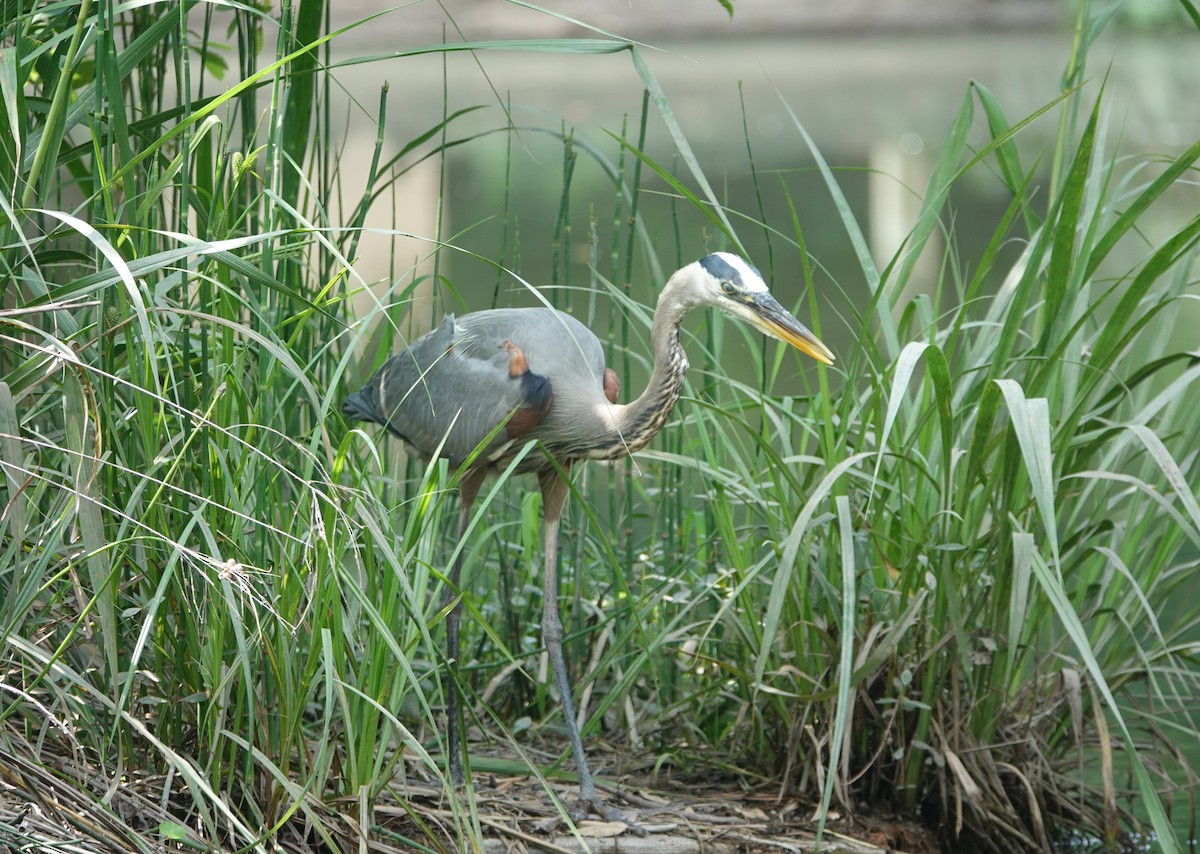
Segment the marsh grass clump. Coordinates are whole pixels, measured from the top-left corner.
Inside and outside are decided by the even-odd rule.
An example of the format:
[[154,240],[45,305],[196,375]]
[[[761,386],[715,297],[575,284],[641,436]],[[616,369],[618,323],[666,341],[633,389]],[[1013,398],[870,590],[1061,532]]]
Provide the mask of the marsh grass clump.
[[[632,462],[583,471],[561,558],[564,622],[585,740],[651,787],[720,782],[802,800],[803,828],[887,811],[921,818],[950,849],[1012,851],[1154,843],[1169,852],[1194,835],[1198,620],[1200,360],[1195,339],[1198,141],[1168,155],[1119,157],[1103,91],[1086,83],[1086,55],[1108,14],[1082,2],[1061,98],[1016,118],[980,83],[967,87],[904,247],[878,266],[839,181],[793,110],[790,131],[808,148],[867,294],[813,266],[793,175],[761,173],[746,142],[757,198],[782,197],[791,222],[770,221],[720,203],[641,50],[607,37],[508,44],[633,62],[647,91],[630,93],[634,126],[596,144],[560,125],[519,126],[507,104],[485,131],[468,122],[490,113],[446,101],[445,119],[396,146],[381,133],[364,183],[349,186],[336,157],[337,82],[323,2],[289,3],[283,25],[264,7],[182,3],[126,7],[18,2],[0,25],[0,268],[6,281],[0,316],[0,841],[36,846],[81,835],[97,850],[229,849],[350,850],[366,835],[376,850],[428,849],[500,830],[444,778],[444,570],[464,550],[463,690],[476,775],[518,773],[546,783],[562,746],[539,641],[538,499],[514,477],[488,484],[465,540],[454,536],[456,471],[402,460],[382,436],[350,429],[337,412],[343,396],[403,341],[416,292],[434,283],[459,312],[456,258],[491,259],[496,283],[517,281],[493,261],[541,252],[556,260],[549,296],[597,329],[627,387],[638,387],[659,273],[712,249],[744,249],[738,233],[762,229],[770,250],[755,259],[769,282],[803,277],[810,302],[796,309],[838,353],[835,367],[810,368],[714,319],[687,337],[693,369],[672,427]],[[545,165],[562,188],[555,226],[545,239],[506,221],[496,246],[473,246],[471,233],[425,235],[429,266],[394,254],[387,287],[357,277],[362,226],[416,161],[437,159],[506,134],[504,199],[522,191],[507,174],[532,135],[555,137],[563,160]],[[954,190],[966,179],[998,182],[1008,201],[982,254],[965,258],[955,240]],[[584,160],[607,178],[607,196],[581,200],[576,176]],[[647,154],[651,124],[666,125],[678,157],[666,164]],[[570,246],[592,251],[587,281],[571,278]],[[1059,122],[1047,149],[1029,150],[1029,128]],[[644,220],[658,212],[674,242],[652,241]],[[439,44],[388,58],[452,50]]]

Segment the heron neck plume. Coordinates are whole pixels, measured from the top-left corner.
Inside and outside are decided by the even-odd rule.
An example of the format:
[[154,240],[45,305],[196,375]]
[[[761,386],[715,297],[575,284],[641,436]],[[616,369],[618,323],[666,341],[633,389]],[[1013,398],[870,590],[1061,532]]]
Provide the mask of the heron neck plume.
[[645,446],[665,425],[680,395],[688,365],[686,355],[679,339],[679,328],[685,314],[698,304],[689,298],[678,274],[669,281],[660,295],[652,323],[651,340],[653,351],[653,365],[648,385],[639,397],[616,412],[614,435],[617,454],[634,452]]

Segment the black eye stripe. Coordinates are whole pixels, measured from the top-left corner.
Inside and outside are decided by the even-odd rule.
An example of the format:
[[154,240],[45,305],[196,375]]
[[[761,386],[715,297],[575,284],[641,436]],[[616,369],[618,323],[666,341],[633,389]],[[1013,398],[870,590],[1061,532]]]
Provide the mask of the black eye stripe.
[[735,283],[740,283],[741,277],[737,269],[727,262],[724,258],[717,254],[713,254],[702,258],[699,262],[713,277],[723,282],[728,281]]

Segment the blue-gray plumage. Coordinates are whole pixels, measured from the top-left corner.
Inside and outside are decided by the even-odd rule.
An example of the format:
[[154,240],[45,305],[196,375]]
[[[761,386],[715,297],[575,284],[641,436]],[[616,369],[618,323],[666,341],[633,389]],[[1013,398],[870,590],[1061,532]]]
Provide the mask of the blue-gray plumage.
[[[547,453],[527,453],[517,470],[539,474],[545,521],[543,635],[563,704],[569,736],[580,778],[579,818],[592,810],[606,817],[622,817],[601,801],[588,768],[576,720],[561,646],[562,628],[558,613],[556,571],[557,532],[569,486],[559,473],[584,459],[614,459],[643,448],[666,422],[679,396],[688,364],[679,336],[679,325],[688,310],[705,306],[716,307],[830,365],[834,359],[830,351],[771,296],[759,272],[738,256],[717,252],[682,268],[667,281],[658,301],[651,330],[654,361],[647,389],[629,404],[617,403],[617,376],[604,366],[603,347],[595,335],[574,317],[550,308],[498,309],[445,318],[441,325],[386,361],[361,390],[347,398],[341,410],[349,419],[379,422],[424,458],[439,454],[458,466],[478,453],[460,481],[460,539],[466,532],[472,505],[487,472],[506,466],[529,441],[539,442]],[[456,783],[462,780],[457,686],[452,680],[448,701],[450,772]],[[456,601],[447,618],[449,658],[457,664],[460,608]],[[462,550],[448,575],[447,604],[457,596]]]
[[[481,451],[478,459],[493,465],[530,439],[545,439],[568,434],[570,413],[603,401],[604,356],[596,336],[574,317],[549,308],[483,310],[457,318],[447,314],[439,327],[417,340],[406,350],[388,359],[361,391],[348,397],[343,408],[350,417],[382,423],[419,455],[429,457],[441,446],[439,454],[458,466],[502,423],[506,424]],[[550,405],[557,390],[558,406]]]

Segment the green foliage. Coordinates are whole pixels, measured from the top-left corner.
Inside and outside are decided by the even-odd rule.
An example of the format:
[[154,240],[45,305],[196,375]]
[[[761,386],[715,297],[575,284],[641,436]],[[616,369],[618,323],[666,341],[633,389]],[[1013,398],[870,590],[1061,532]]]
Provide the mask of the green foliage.
[[[6,284],[0,311],[0,753],[13,768],[77,768],[54,777],[128,832],[105,840],[121,850],[349,846],[373,804],[398,804],[405,822],[385,828],[398,846],[481,835],[477,805],[442,779],[443,571],[457,549],[468,549],[463,685],[483,733],[525,758],[531,733],[513,723],[558,713],[539,668],[538,499],[506,475],[489,485],[464,541],[455,541],[453,471],[402,461],[388,438],[346,428],[337,403],[402,337],[400,319],[418,286],[457,283],[441,266],[428,278],[396,258],[390,287],[371,292],[354,271],[361,226],[413,163],[483,141],[463,124],[478,108],[453,109],[400,144],[379,137],[364,186],[345,186],[336,163],[325,3],[292,3],[280,28],[265,7],[182,3],[127,7],[82,2],[6,4],[0,50],[0,264]],[[1071,827],[1100,840],[1148,830],[1172,851],[1197,731],[1195,570],[1200,539],[1197,457],[1200,361],[1176,319],[1194,298],[1200,217],[1153,237],[1149,216],[1196,177],[1200,141],[1171,159],[1117,159],[1101,96],[1084,94],[1086,50],[1107,20],[1084,3],[1062,97],[1016,122],[982,85],[969,87],[938,156],[906,246],[879,268],[838,179],[789,105],[798,144],[808,144],[871,296],[862,304],[834,296],[853,333],[834,369],[816,368],[714,317],[688,345],[699,357],[673,425],[634,462],[581,475],[563,561],[567,644],[589,725],[651,758],[664,777],[722,774],[798,792],[847,812],[865,800],[918,812],[947,837],[1004,850],[1042,847]],[[636,130],[600,147],[562,128],[563,162],[546,165],[562,185],[556,229],[545,250],[507,230],[491,261],[540,251],[555,258],[556,295],[612,342],[610,361],[636,389],[660,271],[756,229],[770,236],[772,274],[804,272],[813,328],[823,330],[792,174],[756,185],[758,197],[783,196],[793,221],[765,223],[723,204],[641,52],[601,32],[598,38],[412,47],[391,59],[448,51],[499,49],[628,54],[646,89]],[[580,205],[572,190],[581,156],[600,168],[613,187],[610,246],[592,237],[593,277],[584,287],[570,280],[567,250]],[[982,256],[963,259],[954,246],[953,189],[984,172],[1011,197]],[[438,831],[404,793],[412,778],[444,789],[451,809]],[[1021,134],[1058,113],[1048,186]],[[680,163],[661,164],[646,153],[650,119],[665,122]],[[676,243],[652,245],[643,218],[651,204],[668,209]],[[108,774],[122,774],[140,825],[107,801]],[[431,235],[430,255],[467,254],[466,239]],[[940,235],[948,247],[932,282],[921,272]],[[495,130],[523,134],[506,109]],[[330,199],[358,199],[330,219]],[[274,61],[256,59],[274,38]],[[352,296],[371,305],[354,318]]]

